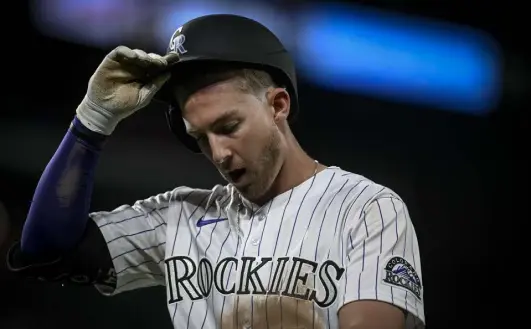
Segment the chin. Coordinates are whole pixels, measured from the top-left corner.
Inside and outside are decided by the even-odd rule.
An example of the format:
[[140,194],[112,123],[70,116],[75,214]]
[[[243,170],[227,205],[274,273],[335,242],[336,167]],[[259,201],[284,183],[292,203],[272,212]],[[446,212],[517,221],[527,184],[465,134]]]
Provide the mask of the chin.
[[239,186],[235,186],[238,191],[247,199],[252,201],[258,198],[259,198],[261,193],[256,193],[258,192],[256,188],[254,188],[252,184],[245,184],[247,185]]
[[247,199],[255,203],[259,204],[268,200],[267,195],[271,188],[271,185],[261,184],[249,184],[240,188],[242,189],[237,188],[240,193]]

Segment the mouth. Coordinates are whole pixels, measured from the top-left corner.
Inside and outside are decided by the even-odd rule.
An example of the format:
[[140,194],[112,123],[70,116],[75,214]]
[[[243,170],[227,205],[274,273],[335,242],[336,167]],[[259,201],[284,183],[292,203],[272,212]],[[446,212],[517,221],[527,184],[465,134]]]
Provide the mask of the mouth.
[[238,183],[242,178],[246,172],[246,169],[244,168],[240,168],[242,169],[237,169],[233,170],[228,173],[230,180],[234,183]]

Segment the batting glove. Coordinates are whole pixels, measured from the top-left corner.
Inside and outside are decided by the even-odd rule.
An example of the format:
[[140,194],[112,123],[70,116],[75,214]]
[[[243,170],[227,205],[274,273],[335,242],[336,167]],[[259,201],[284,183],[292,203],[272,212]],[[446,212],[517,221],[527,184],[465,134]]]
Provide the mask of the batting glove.
[[76,113],[78,118],[84,126],[93,131],[109,136],[114,130],[119,122],[149,104],[156,93],[170,77],[170,73],[165,71],[169,64],[179,57],[173,54],[165,57],[152,53],[148,54],[138,49],[133,50],[124,46],[119,46],[107,55],[89,80],[87,92],[83,100],[77,108]]

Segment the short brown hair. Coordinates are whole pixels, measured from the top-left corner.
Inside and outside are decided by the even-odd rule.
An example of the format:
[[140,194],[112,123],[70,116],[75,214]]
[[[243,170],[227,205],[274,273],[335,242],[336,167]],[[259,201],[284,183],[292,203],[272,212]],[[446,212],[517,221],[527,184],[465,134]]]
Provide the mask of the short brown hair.
[[198,69],[190,70],[183,72],[183,76],[179,77],[179,80],[175,82],[177,92],[176,94],[178,103],[182,106],[191,94],[209,85],[228,80],[234,79],[237,84],[238,89],[243,92],[252,94],[257,96],[265,89],[271,87],[277,87],[271,75],[265,71],[256,69],[242,68],[229,65],[221,66],[217,66],[203,67]]

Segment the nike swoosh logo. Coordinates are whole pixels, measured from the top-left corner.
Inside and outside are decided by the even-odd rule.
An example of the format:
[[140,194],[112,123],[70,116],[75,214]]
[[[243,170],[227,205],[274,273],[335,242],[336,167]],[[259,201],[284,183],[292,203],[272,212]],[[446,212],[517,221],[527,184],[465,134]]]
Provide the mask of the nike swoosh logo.
[[200,218],[197,222],[197,227],[200,227],[215,223],[220,222],[227,220],[229,219],[227,218],[222,218],[208,219]]

